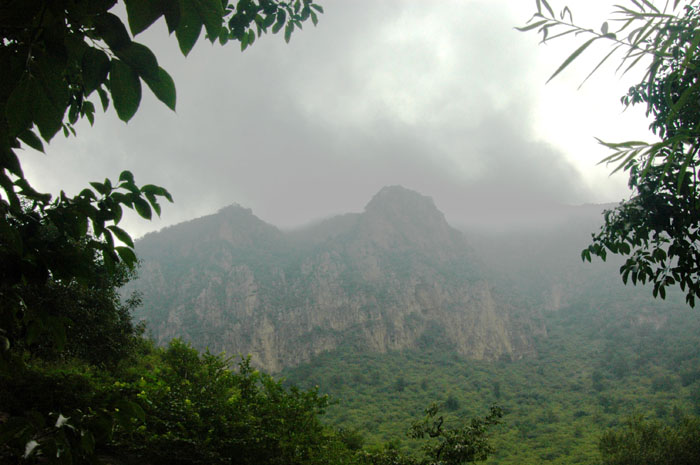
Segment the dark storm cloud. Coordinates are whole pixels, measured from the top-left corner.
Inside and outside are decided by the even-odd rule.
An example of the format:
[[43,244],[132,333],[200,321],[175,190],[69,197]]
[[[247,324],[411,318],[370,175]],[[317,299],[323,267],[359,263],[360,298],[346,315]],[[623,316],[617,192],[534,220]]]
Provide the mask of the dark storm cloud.
[[176,81],[178,92],[178,113],[170,112],[145,91],[141,110],[128,126],[118,122],[113,114],[99,116],[95,129],[81,126],[77,139],[52,143],[47,159],[28,153],[29,174],[49,191],[68,186],[75,192],[88,182],[130,168],[139,182],[154,182],[170,188],[177,205],[164,208],[164,222],[149,224],[130,221],[128,225],[135,233],[213,212],[232,202],[251,207],[258,216],[277,225],[290,226],[335,213],[359,210],[383,185],[400,184],[431,196],[448,217],[459,221],[485,209],[506,211],[528,203],[574,203],[587,200],[580,176],[559,152],[533,138],[533,85],[528,59],[533,43],[524,43],[511,27],[523,19],[508,16],[501,2],[415,2],[326,1],[320,24],[295,33],[289,46],[279,36],[263,38],[242,55],[234,47],[213,47],[202,41],[187,59],[180,57],[174,42],[161,28],[136,39],[147,42]]

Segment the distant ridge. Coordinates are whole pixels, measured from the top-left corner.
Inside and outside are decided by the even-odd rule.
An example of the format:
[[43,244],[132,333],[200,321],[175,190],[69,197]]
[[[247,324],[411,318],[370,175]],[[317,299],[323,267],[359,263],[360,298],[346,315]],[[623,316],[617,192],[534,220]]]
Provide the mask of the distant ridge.
[[153,233],[137,242],[137,251],[143,262],[140,278],[130,287],[142,293],[144,305],[140,313],[159,342],[180,336],[199,347],[231,353],[251,353],[256,364],[273,371],[311,359],[314,355],[344,345],[379,352],[432,345],[448,345],[466,357],[481,359],[518,358],[534,352],[533,337],[544,330],[531,308],[513,306],[486,279],[480,262],[461,233],[450,226],[431,198],[397,185],[380,190],[369,202],[362,213],[341,215],[291,233],[283,232],[257,218],[250,210],[237,205],[224,208],[217,213]]

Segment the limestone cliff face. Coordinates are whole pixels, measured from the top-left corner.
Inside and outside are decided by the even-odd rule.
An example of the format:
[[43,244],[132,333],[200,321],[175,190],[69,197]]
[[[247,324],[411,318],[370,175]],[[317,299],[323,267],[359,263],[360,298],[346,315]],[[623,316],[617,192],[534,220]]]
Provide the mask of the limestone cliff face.
[[308,360],[316,354],[345,345],[376,352],[438,345],[455,349],[466,357],[480,359],[519,358],[533,352],[532,336],[544,330],[531,312],[505,301],[481,274],[479,263],[461,233],[450,227],[430,198],[397,186],[382,189],[360,214],[344,215],[295,233],[284,233],[256,218],[249,210],[233,206],[213,215],[148,235],[136,244],[143,264],[139,280],[132,285],[144,295],[141,313],[159,342],[179,336],[202,348],[230,353],[251,353],[254,363],[273,371]]

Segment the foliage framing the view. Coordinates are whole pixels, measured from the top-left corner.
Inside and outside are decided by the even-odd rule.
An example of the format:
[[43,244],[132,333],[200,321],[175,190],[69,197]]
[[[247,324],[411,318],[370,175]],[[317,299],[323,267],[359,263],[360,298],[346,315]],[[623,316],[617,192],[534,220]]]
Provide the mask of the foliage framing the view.
[[115,0],[78,0],[74,1],[12,0],[0,5],[0,71],[0,232],[0,350],[5,358],[16,337],[26,337],[27,330],[10,333],[16,323],[25,328],[38,326],[57,341],[62,341],[64,329],[59,318],[32,318],[22,294],[23,285],[40,285],[50,278],[68,282],[82,279],[96,252],[111,270],[120,261],[132,267],[136,261],[131,236],[118,226],[124,208],[134,209],[142,218],[150,219],[153,213],[160,214],[159,198],[173,199],[164,188],[152,185],[137,186],[130,171],[123,172],[115,186],[107,179],[71,197],[61,192],[57,198],[37,192],[24,176],[18,154],[23,144],[40,151],[61,129],[66,136],[75,133],[74,124],[83,117],[94,123],[96,100],[106,112],[111,101],[119,118],[126,122],[131,119],[139,107],[142,82],[168,107],[175,110],[176,100],[174,83],[149,48],[131,39],[163,16],[170,33],[174,33],[183,55],[190,52],[203,31],[211,42],[239,41],[243,50],[269,29],[276,33],[284,29],[285,40],[309,18],[315,24],[322,8],[308,0],[291,2],[242,0],[234,4],[224,0],[125,0],[128,28],[112,10],[119,3]]
[[[35,190],[23,173],[18,151],[27,146],[43,152],[45,146],[61,129],[66,137],[76,133],[75,124],[84,117],[93,125],[98,101],[105,112],[112,103],[118,117],[127,123],[135,114],[140,104],[143,83],[173,111],[176,105],[175,84],[151,50],[132,39],[162,17],[185,55],[191,51],[204,29],[207,40],[223,44],[238,40],[243,51],[270,28],[274,34],[284,29],[285,40],[309,18],[315,25],[322,8],[311,1],[241,0],[235,3],[222,0],[9,0],[0,4],[0,244],[0,374],[4,386],[17,382],[24,389],[39,382],[49,399],[36,398],[36,402],[26,402],[22,394],[13,402],[5,395],[0,403],[0,459],[68,463],[95,462],[96,444],[112,441],[116,430],[131,431],[133,424],[146,420],[143,408],[125,393],[82,382],[78,389],[87,389],[85,397],[77,399],[69,379],[60,374],[46,377],[56,363],[78,359],[88,374],[95,370],[101,377],[114,375],[113,368],[133,356],[134,347],[140,344],[139,328],[132,325],[130,311],[137,299],[122,304],[116,289],[126,281],[137,260],[131,235],[118,226],[125,207],[148,219],[161,212],[160,201],[173,199],[166,189],[150,184],[138,186],[129,170],[121,173],[117,182],[96,182],[73,197],[61,192],[55,197]],[[62,402],[52,403],[63,388],[70,391]],[[94,398],[100,398],[95,410]]]
[[648,65],[643,77],[621,100],[625,107],[645,103],[647,116],[651,118],[650,130],[661,140],[653,143],[630,141],[618,143],[600,142],[614,152],[601,162],[617,164],[615,171],[624,170],[629,172],[629,185],[633,195],[614,209],[605,212],[605,224],[599,233],[593,236],[593,243],[582,252],[582,259],[590,261],[593,254],[605,260],[608,252],[628,256],[620,271],[624,282],[652,283],[654,296],[666,297],[666,287],[678,285],[685,293],[687,303],[693,307],[700,294],[700,192],[698,188],[698,151],[700,147],[700,77],[698,47],[700,42],[698,1],[666,1],[661,8],[646,0],[632,0],[629,6],[617,5],[610,20],[603,23],[598,31],[575,25],[570,8],[566,7],[557,15],[546,0],[537,0],[537,11],[528,25],[519,29],[523,31],[536,30],[541,34],[543,42],[571,34],[589,37],[558,68],[549,79],[554,78],[595,42],[607,39],[613,46],[589,74],[584,82],[618,51],[623,55],[616,70],[626,73],[641,62]]

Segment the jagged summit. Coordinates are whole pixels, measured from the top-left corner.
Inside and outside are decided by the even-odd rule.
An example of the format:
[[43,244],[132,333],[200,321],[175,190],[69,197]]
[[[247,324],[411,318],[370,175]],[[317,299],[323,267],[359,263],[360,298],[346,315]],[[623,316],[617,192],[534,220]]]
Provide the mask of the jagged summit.
[[273,241],[277,241],[282,235],[278,228],[265,222],[254,215],[251,209],[243,207],[237,204],[233,204],[221,209],[216,213],[171,226],[155,233],[149,233],[136,242],[139,254],[145,256],[162,253],[175,247],[178,253],[184,253],[208,243],[218,241],[224,241],[236,247],[257,247]]
[[369,213],[380,212],[384,214],[409,214],[413,215],[428,214],[428,216],[435,218],[441,218],[444,222],[444,215],[437,208],[432,198],[421,194],[417,192],[399,185],[383,187],[377,194],[375,194],[365,208],[365,212]]
[[467,249],[462,234],[448,224],[443,213],[436,206],[432,198],[401,186],[389,186],[381,189],[369,202],[359,220],[358,229],[361,235],[381,248],[399,250],[413,248],[434,254],[439,259],[445,258],[453,253],[463,254]]
[[255,216],[250,208],[247,208],[237,203],[236,203],[223,207],[218,210],[217,214],[229,217],[255,217]]
[[292,234],[284,232],[257,217],[250,208],[234,204],[222,208],[216,213],[169,227],[157,233],[150,233],[136,243],[140,254],[145,257],[167,253],[186,254],[197,249],[210,249],[209,245],[222,241],[239,248],[256,249],[277,249],[280,242],[286,239],[306,244],[320,243],[343,236],[351,254],[359,253],[365,254],[372,250],[383,250],[390,253],[417,252],[441,261],[464,255],[470,251],[463,234],[448,224],[443,213],[437,208],[432,198],[401,186],[396,185],[382,188],[368,203],[362,213],[336,216]]
[[519,358],[533,351],[532,333],[537,333],[537,323],[528,316],[513,318],[516,309],[490,288],[462,233],[450,227],[431,198],[397,185],[381,189],[368,204],[364,212],[336,217],[293,233],[281,231],[254,216],[248,208],[229,206],[216,213],[148,236],[137,244],[143,263],[140,278],[130,286],[143,294],[143,307],[137,316],[145,318],[157,341],[180,337],[193,343],[197,347],[232,353],[251,353],[255,363],[273,371],[308,360],[315,355],[348,344],[378,353],[436,343],[449,345],[462,355],[478,359]]

